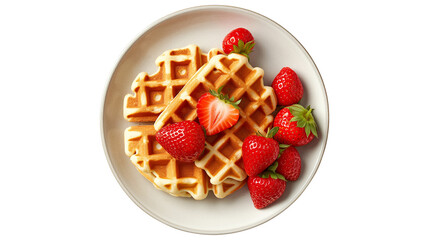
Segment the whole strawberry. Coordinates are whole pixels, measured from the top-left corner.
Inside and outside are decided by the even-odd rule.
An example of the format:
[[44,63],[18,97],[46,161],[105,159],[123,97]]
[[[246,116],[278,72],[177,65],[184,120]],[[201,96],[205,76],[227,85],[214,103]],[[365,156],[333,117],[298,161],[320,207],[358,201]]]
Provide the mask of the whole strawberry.
[[253,135],[246,137],[243,143],[242,148],[242,155],[244,166],[245,171],[248,176],[255,176],[263,171],[273,163],[277,158],[279,154],[279,146],[278,142],[271,138],[278,132],[279,128],[272,128],[268,133],[266,137],[259,135]]
[[159,144],[173,157],[178,161],[189,162],[193,162],[197,159],[204,149],[205,145],[205,140],[204,133],[201,126],[197,123],[193,121],[183,121],[178,123],[177,123],[166,126],[160,129],[156,134],[156,139]]
[[275,201],[281,197],[285,190],[286,186],[286,182],[284,177],[280,174],[275,172],[277,166],[277,162],[273,162],[275,163],[266,170],[261,176],[249,176],[247,181],[249,192],[255,208],[260,209],[264,208],[271,204]]
[[274,120],[274,126],[279,127],[279,131],[274,137],[274,139],[283,144],[286,144],[294,146],[301,146],[307,144],[313,140],[314,136],[318,137],[317,131],[317,127],[316,123],[312,114],[313,109],[309,106],[306,108],[298,104],[295,104],[284,108],[279,111]]
[[223,52],[227,54],[232,53],[238,53],[248,57],[253,48],[255,44],[254,39],[251,33],[247,29],[243,28],[238,28],[231,31],[231,32],[226,35],[222,43]]
[[280,156],[277,160],[278,164],[276,171],[284,176],[286,180],[290,181],[294,181],[298,179],[300,175],[301,169],[301,158],[299,153],[295,147],[291,146],[290,146],[285,149],[280,150],[282,151]]
[[272,88],[273,88],[277,97],[279,105],[286,106],[298,103],[301,99],[303,95],[303,87],[301,82],[296,73],[292,69],[288,67],[284,67],[274,79],[272,84]]

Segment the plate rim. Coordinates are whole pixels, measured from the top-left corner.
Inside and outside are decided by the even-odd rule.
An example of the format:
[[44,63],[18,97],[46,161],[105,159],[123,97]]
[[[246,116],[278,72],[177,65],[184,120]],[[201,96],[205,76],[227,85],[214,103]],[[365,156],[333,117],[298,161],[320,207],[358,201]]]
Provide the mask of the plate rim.
[[[299,42],[297,38],[281,25],[273,20],[260,13],[244,8],[236,6],[219,4],[221,5],[199,5],[185,8],[170,13],[154,21],[146,26],[126,47],[119,55],[118,59],[115,63],[114,67],[104,87],[104,91],[102,95],[100,118],[100,127],[102,146],[110,169],[122,189],[135,204],[146,213],[153,218],[173,228],[183,231],[197,234],[218,235],[235,233],[247,230],[256,227],[269,221],[283,212],[289,207],[298,199],[308,186],[314,177],[319,168],[325,152],[329,134],[329,124],[330,120],[328,95],[326,89],[323,79],[317,66],[313,59],[303,45]],[[267,20],[273,24],[289,34],[292,38],[302,49],[306,55],[320,79],[320,82],[324,92],[324,96],[326,100],[326,137],[320,150],[318,162],[314,167],[314,170],[309,177],[290,204],[276,213],[269,217],[248,225],[237,228],[221,231],[216,231],[200,230],[178,225],[167,220],[154,213],[149,209],[142,205],[125,185],[113,165],[107,148],[104,127],[104,122],[106,99],[112,79],[114,76],[118,67],[127,53],[131,48],[139,39],[142,36],[157,25],[173,17],[195,11],[208,10],[231,10],[238,11],[243,13],[256,15],[261,18]]]

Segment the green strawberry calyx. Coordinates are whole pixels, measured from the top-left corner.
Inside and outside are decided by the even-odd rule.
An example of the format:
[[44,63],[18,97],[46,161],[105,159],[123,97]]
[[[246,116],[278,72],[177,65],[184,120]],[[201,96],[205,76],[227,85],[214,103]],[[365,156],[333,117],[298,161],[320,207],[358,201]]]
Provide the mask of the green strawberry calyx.
[[222,94],[221,92],[224,87],[224,85],[220,87],[219,87],[217,91],[210,89],[209,92],[212,95],[216,97],[222,101],[233,106],[234,108],[239,109],[239,106],[237,106],[241,103],[241,99],[236,101],[235,101],[234,97],[232,97],[230,98],[228,94]]
[[240,39],[237,44],[238,45],[233,45],[233,51],[232,49],[231,53],[236,53],[241,54],[249,58],[249,54],[251,53],[253,48],[255,44],[254,40],[244,43],[244,41]]
[[271,177],[273,179],[280,179],[286,181],[285,177],[281,174],[276,172],[276,170],[278,166],[278,161],[276,161],[271,165],[263,172],[260,175],[261,178],[267,178]]
[[310,132],[316,137],[318,137],[317,129],[317,125],[314,118],[312,114],[313,109],[310,106],[310,105],[306,108],[299,104],[294,104],[292,105],[287,107],[293,116],[294,117],[290,120],[291,122],[296,121],[297,123],[297,127],[304,128],[307,138],[310,134]]
[[260,132],[258,131],[256,134],[256,135],[268,138],[273,138],[275,134],[279,131],[279,127],[273,127],[272,129],[268,129],[267,133],[268,134],[264,135]]
[[279,143],[279,156],[277,157],[280,157],[285,150],[292,145],[284,144]]

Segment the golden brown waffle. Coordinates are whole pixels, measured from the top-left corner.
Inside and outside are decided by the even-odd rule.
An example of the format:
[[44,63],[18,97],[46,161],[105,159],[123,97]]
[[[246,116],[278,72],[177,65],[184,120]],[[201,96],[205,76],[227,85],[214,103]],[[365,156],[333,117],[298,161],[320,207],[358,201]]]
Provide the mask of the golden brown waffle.
[[263,85],[263,70],[260,68],[254,68],[248,63],[248,59],[244,56],[239,54],[231,54],[227,56],[222,55],[215,56],[192,77],[173,100],[158,117],[154,125],[155,129],[158,130],[164,126],[169,124],[186,120],[197,120],[196,106],[199,98],[210,89],[216,90],[223,85],[222,93],[227,94],[235,99],[243,99],[239,105],[240,109],[240,117],[237,123],[233,127],[215,135],[206,138],[206,146],[203,153],[195,163],[199,167],[204,169],[209,176],[212,184],[219,184],[223,182],[227,179],[234,179],[240,181],[244,180],[247,176],[243,168],[241,146],[246,137],[258,131],[265,135],[273,120],[273,116],[269,115],[276,109],[277,100],[272,88]]
[[139,73],[133,82],[131,87],[133,94],[127,94],[124,100],[123,114],[125,119],[132,122],[140,122],[155,121],[159,114],[164,110],[166,106],[200,67],[204,64],[213,56],[223,52],[218,49],[213,49],[207,54],[202,53],[199,47],[195,45],[189,45],[184,48],[170,50],[166,51],[156,59],[155,64],[160,67],[155,74],[149,75],[145,72]]
[[132,162],[136,167],[146,178],[152,182],[155,187],[168,193],[174,196],[188,197],[192,196],[195,199],[200,200],[207,197],[209,189],[213,191],[216,197],[221,198],[225,197],[243,186],[245,182],[231,179],[220,184],[214,185],[210,183],[209,178],[205,171],[199,168],[193,163],[188,163],[177,161],[166,152],[156,140],[155,136],[156,132],[153,125],[140,125],[130,127],[126,129],[124,134],[125,138],[125,149],[126,153],[130,158]]

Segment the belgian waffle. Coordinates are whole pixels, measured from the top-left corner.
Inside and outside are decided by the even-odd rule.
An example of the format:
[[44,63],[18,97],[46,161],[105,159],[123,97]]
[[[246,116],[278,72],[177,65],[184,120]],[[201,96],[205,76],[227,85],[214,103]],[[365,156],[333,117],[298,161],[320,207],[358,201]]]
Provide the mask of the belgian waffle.
[[237,181],[232,179],[226,180],[220,184],[211,185],[209,177],[204,170],[199,168],[193,163],[188,163],[177,161],[166,152],[156,140],[155,136],[156,132],[153,125],[140,125],[136,126],[132,126],[126,129],[124,134],[125,138],[125,149],[126,153],[130,158],[132,162],[142,175],[152,182],[155,187],[168,193],[174,196],[189,197],[191,196],[198,201],[207,197],[209,189],[213,191],[215,196],[219,198],[223,198],[240,188],[244,185],[245,181]]
[[222,53],[220,49],[213,49],[207,54],[202,53],[199,47],[192,44],[183,48],[170,50],[166,51],[156,59],[155,63],[159,68],[157,72],[152,75],[148,75],[148,73],[144,72],[139,73],[133,82],[131,86],[133,94],[127,94],[124,100],[123,114],[125,119],[132,122],[140,122],[155,121],[159,114],[164,110],[167,105],[201,66],[205,64],[212,56]]
[[263,85],[263,76],[264,72],[261,68],[253,67],[248,63],[248,59],[244,56],[239,54],[232,54],[228,55],[218,55],[211,58],[209,62],[198,70],[177,95],[159,116],[154,124],[155,130],[159,130],[164,126],[169,124],[186,120],[197,120],[196,106],[199,98],[210,89],[216,90],[223,85],[222,93],[227,94],[235,99],[243,99],[239,105],[240,109],[240,117],[237,123],[233,127],[215,135],[206,138],[206,146],[203,153],[194,164],[200,168],[204,169],[209,176],[211,184],[219,184],[229,179],[234,179],[238,181],[244,180],[247,176],[243,168],[241,146],[246,137],[258,131],[265,135],[273,120],[273,116],[269,115],[275,110],[277,102],[273,89]]

